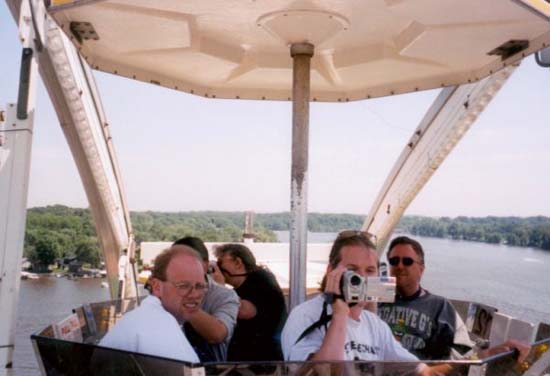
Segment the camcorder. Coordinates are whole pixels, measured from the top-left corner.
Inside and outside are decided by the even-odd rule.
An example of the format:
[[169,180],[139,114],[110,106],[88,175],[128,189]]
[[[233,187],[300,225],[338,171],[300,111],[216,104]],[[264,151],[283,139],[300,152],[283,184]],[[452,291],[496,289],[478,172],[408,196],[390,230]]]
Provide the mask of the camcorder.
[[371,277],[365,278],[359,274],[350,270],[348,270],[343,273],[340,284],[343,297],[345,302],[350,303],[355,303],[367,301],[370,302],[383,302],[392,303],[395,299],[396,281],[395,277],[379,276],[381,277]]
[[207,274],[213,274],[215,271],[215,262],[209,262],[209,265],[207,270]]

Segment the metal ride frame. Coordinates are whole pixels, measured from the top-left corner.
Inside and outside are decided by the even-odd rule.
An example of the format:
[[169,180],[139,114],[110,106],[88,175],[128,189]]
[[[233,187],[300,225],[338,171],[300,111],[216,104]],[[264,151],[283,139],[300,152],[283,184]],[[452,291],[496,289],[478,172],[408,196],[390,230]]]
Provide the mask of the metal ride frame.
[[[106,263],[111,295],[129,297],[134,295],[132,274],[127,267],[123,291],[118,291],[118,259],[123,249],[128,249],[128,257],[133,258],[135,248],[128,209],[108,125],[90,68],[64,34],[50,18],[42,2],[37,0],[5,0],[18,25],[23,48],[23,55],[18,104],[8,104],[5,121],[0,135],[0,315],[9,319],[0,321],[0,369],[10,365],[12,358],[20,274],[20,261],[22,257],[34,112],[34,92],[36,84],[36,73],[39,72],[52,101],[79,172],[85,189]],[[383,247],[401,215],[416,195],[504,83],[515,68],[510,67],[476,83],[446,88],[438,96],[397,160],[362,227],[377,237],[379,249]],[[310,62],[315,47],[309,43],[291,44],[290,53],[293,59],[293,126],[291,182],[290,287],[290,308],[305,300],[305,279],[307,232],[307,190],[310,86]]]
[[0,252],[0,319],[0,369],[11,367],[15,334],[16,313],[19,291],[20,269],[23,248],[34,113],[34,93],[36,85],[36,73],[40,73],[53,104],[81,177],[88,200],[105,260],[111,295],[113,298],[135,296],[133,275],[126,266],[125,284],[119,292],[118,258],[124,249],[128,249],[128,257],[133,258],[135,248],[130,221],[117,162],[108,127],[90,69],[81,59],[75,49],[46,13],[43,2],[34,0],[27,1],[7,0],[7,4],[19,28],[19,35],[23,45],[23,54],[18,103],[8,105],[4,125],[0,131],[1,142],[0,149]]

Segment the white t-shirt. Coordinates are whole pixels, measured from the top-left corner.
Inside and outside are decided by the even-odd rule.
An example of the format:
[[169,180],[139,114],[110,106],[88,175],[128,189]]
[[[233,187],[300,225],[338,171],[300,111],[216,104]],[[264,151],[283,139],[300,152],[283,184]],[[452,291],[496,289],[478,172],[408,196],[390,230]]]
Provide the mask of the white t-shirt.
[[125,314],[103,338],[100,342],[100,346],[179,360],[189,362],[200,362],[198,357],[188,341],[175,318],[163,308],[161,302],[156,296],[151,295],[142,301],[140,306]]
[[[381,320],[378,316],[363,309],[358,322],[348,316],[346,337],[344,347],[344,360],[363,360],[408,361],[415,362],[419,360],[400,345],[395,339],[386,323]],[[288,318],[282,333],[282,348],[285,361],[304,361],[312,354],[317,352],[320,348],[326,333],[324,325],[313,331],[297,343],[296,341],[306,329],[315,322],[319,320],[323,307],[324,297],[320,295],[301,304],[293,309]],[[332,307],[328,304],[327,309],[328,314],[332,314]]]

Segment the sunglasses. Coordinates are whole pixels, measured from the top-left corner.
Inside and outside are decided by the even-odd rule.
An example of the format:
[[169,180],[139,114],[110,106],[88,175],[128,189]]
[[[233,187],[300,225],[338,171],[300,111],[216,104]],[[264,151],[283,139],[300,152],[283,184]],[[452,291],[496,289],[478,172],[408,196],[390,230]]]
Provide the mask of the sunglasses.
[[393,256],[395,257],[390,257],[388,260],[390,265],[393,266],[398,266],[401,261],[403,265],[407,267],[412,265],[416,262],[413,258],[409,257],[405,257]]

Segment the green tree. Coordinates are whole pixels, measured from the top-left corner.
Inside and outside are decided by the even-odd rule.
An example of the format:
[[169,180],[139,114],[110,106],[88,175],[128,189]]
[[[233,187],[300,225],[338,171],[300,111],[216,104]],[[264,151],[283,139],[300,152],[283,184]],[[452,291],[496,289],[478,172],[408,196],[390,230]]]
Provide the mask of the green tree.
[[264,228],[256,228],[254,232],[255,236],[255,241],[260,242],[276,242],[277,238],[275,234],[271,231]]
[[60,247],[58,241],[53,237],[44,233],[36,242],[30,252],[29,257],[30,262],[33,264],[33,269],[37,271],[47,271],[47,267],[55,262],[55,261],[60,255]]
[[89,264],[93,267],[98,267],[100,263],[100,255],[98,243],[96,239],[91,237],[86,237],[78,240],[74,245],[74,253],[77,258],[80,262]]
[[486,242],[494,244],[498,244],[501,243],[502,239],[501,240],[501,235],[497,233],[491,233],[487,235],[486,236]]

